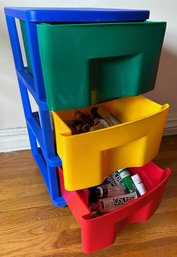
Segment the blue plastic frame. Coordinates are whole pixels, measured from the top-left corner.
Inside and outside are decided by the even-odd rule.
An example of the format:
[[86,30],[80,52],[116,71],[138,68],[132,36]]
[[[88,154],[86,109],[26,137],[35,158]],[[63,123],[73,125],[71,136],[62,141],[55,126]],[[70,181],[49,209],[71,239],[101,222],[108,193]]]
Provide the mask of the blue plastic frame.
[[[37,34],[37,23],[42,22],[100,22],[131,21],[143,21],[149,18],[149,11],[145,10],[130,10],[114,9],[72,8],[68,9],[64,8],[5,8],[6,19],[13,55],[20,91],[30,142],[32,154],[41,172],[49,192],[52,201],[55,206],[65,206],[66,203],[61,195],[59,185],[59,180],[57,168],[59,166],[63,166],[61,160],[57,154],[56,155],[54,138],[50,116],[47,104],[40,58]],[[15,18],[23,20],[26,22],[27,33],[33,73],[33,76],[29,73],[27,67],[24,67],[24,65],[17,30]],[[39,107],[39,113],[32,112],[31,104],[29,98],[29,91]]]
[[22,20],[33,22],[58,22],[56,23],[65,22],[69,23],[74,22],[105,22],[138,21],[144,21],[149,18],[149,14],[150,14],[149,10],[114,9],[100,8],[37,8],[27,7],[23,8],[21,7],[15,8],[5,8],[5,13],[10,16],[15,17]]
[[[56,154],[55,150],[54,139],[50,117],[50,113],[47,106],[42,73],[38,48],[36,25],[35,23],[27,22],[27,33],[28,39],[30,43],[30,54],[32,62],[32,67],[34,72],[33,76],[29,73],[26,67],[24,67],[17,29],[15,19],[16,18],[6,15],[6,18],[9,34],[15,65],[21,96],[30,142],[32,154],[40,170],[46,185],[52,201],[55,206],[66,206],[66,202],[61,195],[60,191],[59,186],[57,167],[62,165],[61,160]],[[39,116],[37,112],[32,112],[32,110],[28,92],[30,92],[39,107]],[[40,147],[38,147],[37,142],[38,142]],[[40,114],[40,120],[38,119]]]

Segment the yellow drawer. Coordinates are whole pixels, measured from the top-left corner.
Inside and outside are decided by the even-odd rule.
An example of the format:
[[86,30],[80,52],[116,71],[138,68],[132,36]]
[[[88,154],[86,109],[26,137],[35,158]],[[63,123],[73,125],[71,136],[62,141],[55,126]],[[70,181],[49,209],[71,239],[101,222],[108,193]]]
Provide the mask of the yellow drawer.
[[[99,104],[95,106],[102,106],[108,109],[114,116],[118,118],[121,124],[98,130],[76,135],[72,135],[70,128],[66,125],[65,121],[72,120],[75,110],[52,112],[53,116],[56,139],[57,152],[62,160],[65,188],[70,191],[91,187],[101,183],[105,177],[115,170],[127,167],[142,166],[153,159],[157,155],[159,148],[162,136],[166,118],[168,112],[169,106],[168,104],[160,105],[142,96],[137,96],[135,97],[130,97],[122,98]],[[81,110],[86,111],[89,109],[87,108]]]

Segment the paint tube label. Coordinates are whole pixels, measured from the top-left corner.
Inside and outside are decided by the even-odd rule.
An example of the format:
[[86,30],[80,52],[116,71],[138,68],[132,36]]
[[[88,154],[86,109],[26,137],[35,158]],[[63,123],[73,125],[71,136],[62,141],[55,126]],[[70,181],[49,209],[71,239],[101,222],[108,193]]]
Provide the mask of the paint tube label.
[[112,211],[115,209],[120,207],[137,198],[137,196],[136,192],[132,192],[134,193],[127,194],[120,196],[116,197],[112,197],[101,199],[98,200],[98,208],[99,212],[104,213]]
[[118,171],[114,171],[116,172],[113,172],[111,176],[115,182],[116,185],[122,185],[124,187],[121,176],[120,175]]

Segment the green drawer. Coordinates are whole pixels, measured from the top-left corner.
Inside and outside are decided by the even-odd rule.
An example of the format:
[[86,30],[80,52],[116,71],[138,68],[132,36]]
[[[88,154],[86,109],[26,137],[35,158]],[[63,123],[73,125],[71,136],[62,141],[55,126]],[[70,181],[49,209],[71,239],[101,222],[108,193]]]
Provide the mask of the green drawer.
[[[48,105],[50,110],[57,110],[87,107],[96,103],[120,97],[131,96],[142,94],[153,89],[155,84],[159,61],[165,30],[166,26],[166,22],[151,22],[129,22],[107,23],[57,24],[52,24],[42,23],[37,25],[37,30],[41,61],[47,98]],[[28,44],[25,32],[25,24],[23,24],[23,33],[29,69],[32,73],[28,48]]]

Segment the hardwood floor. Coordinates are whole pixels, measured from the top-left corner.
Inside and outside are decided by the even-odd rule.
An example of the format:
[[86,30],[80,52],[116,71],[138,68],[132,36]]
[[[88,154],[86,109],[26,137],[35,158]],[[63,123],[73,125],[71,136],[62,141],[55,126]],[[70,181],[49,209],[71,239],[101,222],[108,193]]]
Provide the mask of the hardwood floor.
[[[52,205],[47,192],[46,188],[39,171],[35,163],[32,158],[30,150],[29,151],[16,152],[5,154],[0,154],[0,257],[82,257],[87,255],[82,253],[81,244],[80,228],[68,208],[64,207],[57,208]],[[154,162],[164,169],[170,167],[172,172],[162,201],[160,207],[148,222],[130,225],[119,234],[114,244],[107,248],[86,256],[101,257],[107,256],[112,257],[120,256],[123,257],[177,257],[177,135],[163,138],[160,151],[158,156]]]

